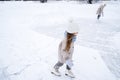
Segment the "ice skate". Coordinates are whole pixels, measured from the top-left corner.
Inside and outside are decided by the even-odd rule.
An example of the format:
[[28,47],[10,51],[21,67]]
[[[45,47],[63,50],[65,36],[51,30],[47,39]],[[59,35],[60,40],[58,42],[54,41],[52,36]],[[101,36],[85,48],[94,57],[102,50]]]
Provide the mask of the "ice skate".
[[53,68],[53,71],[52,69],[51,73],[57,76],[61,76],[61,75],[58,69]]
[[66,70],[65,73],[65,75],[71,77],[71,78],[75,78],[75,77],[71,70]]

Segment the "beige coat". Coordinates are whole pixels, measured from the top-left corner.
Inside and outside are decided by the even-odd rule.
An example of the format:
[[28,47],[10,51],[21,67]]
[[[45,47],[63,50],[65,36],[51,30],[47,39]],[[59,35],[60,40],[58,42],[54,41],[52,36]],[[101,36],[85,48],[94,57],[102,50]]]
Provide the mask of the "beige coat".
[[67,59],[68,61],[68,59],[72,60],[72,57],[74,49],[74,43],[72,41],[70,49],[68,52],[64,51],[66,44],[66,39],[65,39],[62,41],[61,42],[59,45],[58,54],[58,59],[61,63],[65,63]]
[[103,10],[105,6],[105,4],[101,5],[98,9],[96,14],[101,15],[102,14],[103,16]]

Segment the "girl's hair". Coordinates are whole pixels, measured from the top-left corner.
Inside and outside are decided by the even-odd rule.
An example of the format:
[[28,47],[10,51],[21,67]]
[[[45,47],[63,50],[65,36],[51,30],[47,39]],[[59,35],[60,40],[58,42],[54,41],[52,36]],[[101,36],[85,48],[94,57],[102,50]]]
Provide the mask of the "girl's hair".
[[68,33],[67,31],[66,36],[66,46],[64,50],[68,52],[70,48],[72,41],[72,39],[75,35],[71,33]]

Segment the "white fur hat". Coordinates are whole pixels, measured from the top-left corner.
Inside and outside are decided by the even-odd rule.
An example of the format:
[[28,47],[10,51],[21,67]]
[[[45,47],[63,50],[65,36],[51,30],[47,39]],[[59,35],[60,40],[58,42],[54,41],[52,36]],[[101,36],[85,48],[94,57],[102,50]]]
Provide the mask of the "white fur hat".
[[79,31],[79,27],[77,23],[74,23],[76,22],[72,19],[69,19],[68,28],[67,27],[67,32],[72,33],[80,32]]

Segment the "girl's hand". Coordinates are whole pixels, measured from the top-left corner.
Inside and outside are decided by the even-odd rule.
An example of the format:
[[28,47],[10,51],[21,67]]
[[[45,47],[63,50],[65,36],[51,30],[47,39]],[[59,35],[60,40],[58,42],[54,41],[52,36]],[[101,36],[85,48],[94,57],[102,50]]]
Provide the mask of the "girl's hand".
[[67,59],[69,60],[66,60],[66,64],[71,68],[73,65],[73,61],[71,59]]

